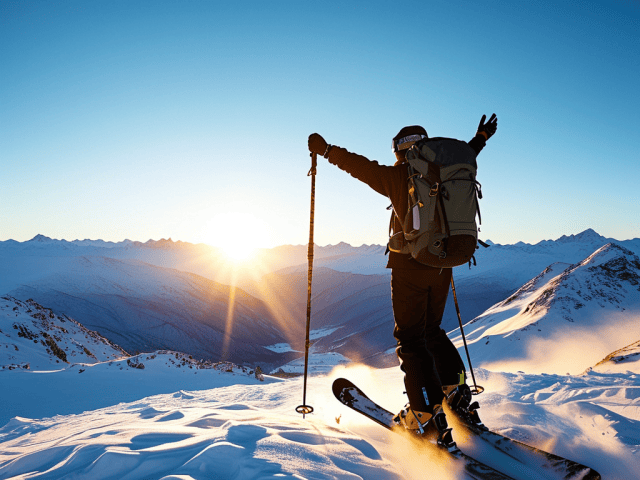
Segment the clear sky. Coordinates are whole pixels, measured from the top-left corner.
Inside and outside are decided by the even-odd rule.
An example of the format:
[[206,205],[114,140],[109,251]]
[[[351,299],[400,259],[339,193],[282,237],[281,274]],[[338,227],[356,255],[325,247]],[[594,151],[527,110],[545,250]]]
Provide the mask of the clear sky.
[[[394,163],[390,139],[405,125],[422,124],[431,135],[471,140],[482,115],[498,114],[498,130],[478,159],[478,178],[483,186],[481,238],[500,243],[535,242],[593,228],[601,234],[620,239],[640,237],[640,3],[636,1],[344,1],[0,1],[0,239],[27,240],[39,233],[55,238],[121,240],[171,239],[222,245],[231,239],[248,238],[258,247],[307,243],[309,230],[310,164],[307,135],[317,131],[329,142],[387,164]],[[385,244],[387,239],[389,201],[321,158],[317,174],[315,243]]]

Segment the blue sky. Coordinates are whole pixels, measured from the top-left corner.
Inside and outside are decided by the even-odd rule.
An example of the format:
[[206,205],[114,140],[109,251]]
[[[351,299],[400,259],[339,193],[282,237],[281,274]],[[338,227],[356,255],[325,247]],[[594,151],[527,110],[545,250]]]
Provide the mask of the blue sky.
[[[535,242],[592,228],[606,236],[622,239],[640,237],[640,156],[637,144],[640,130],[640,4],[628,1],[482,1],[361,2],[241,1],[114,1],[2,2],[0,10],[0,239],[28,240],[39,232],[53,238],[123,240],[171,239],[222,245],[243,237],[262,247],[307,243],[309,223],[308,134],[318,131],[329,142],[387,164],[394,163],[390,139],[405,125],[422,124],[431,135],[471,140],[482,115],[498,114],[498,131],[478,158],[478,178],[483,186],[481,238],[500,243]],[[320,158],[317,180],[315,243],[385,244],[387,238],[388,200]]]

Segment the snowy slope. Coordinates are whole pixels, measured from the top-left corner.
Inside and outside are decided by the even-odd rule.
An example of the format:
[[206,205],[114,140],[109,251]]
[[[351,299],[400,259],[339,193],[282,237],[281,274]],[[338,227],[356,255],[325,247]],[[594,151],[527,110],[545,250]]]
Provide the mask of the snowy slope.
[[[508,298],[467,324],[465,330],[472,357],[477,365],[514,372],[520,370],[532,373],[579,373],[598,362],[610,352],[628,344],[629,339],[640,338],[640,259],[633,252],[615,244],[607,244],[582,261],[572,265],[554,263]],[[463,345],[458,330],[452,334],[457,346]]]
[[[362,418],[334,400],[329,386],[336,375],[355,379],[378,403],[394,411],[404,406],[402,375],[398,368],[375,370],[358,367],[338,370],[327,376],[314,376],[309,379],[307,400],[316,410],[304,419],[294,410],[301,403],[302,379],[243,385],[229,385],[230,373],[209,378],[209,390],[193,391],[195,375],[183,375],[183,389],[118,404],[117,394],[109,407],[93,410],[81,404],[73,414],[40,419],[39,405],[33,405],[31,418],[16,417],[0,429],[0,478],[121,479],[203,480],[219,477],[228,480],[292,478],[303,479],[464,479],[469,477],[441,459],[415,450],[409,442]],[[537,375],[494,373],[479,369],[476,375],[487,390],[480,398],[482,419],[493,429],[586,464],[599,471],[606,480],[630,480],[640,468],[638,425],[640,421],[640,376],[591,374],[581,376]],[[454,437],[463,449],[521,479],[551,479],[551,475],[516,466],[507,458],[496,456],[472,439],[455,433]],[[69,375],[64,385],[71,395],[83,396],[86,390],[82,378],[91,372]],[[130,386],[124,375],[119,377],[124,388],[112,390],[125,392]],[[29,373],[12,371],[3,376]]]
[[[55,370],[25,370],[21,369],[1,372],[3,390],[0,396],[2,407],[0,411],[0,424],[4,424],[14,417],[39,418],[81,412],[137,400],[152,395],[163,393],[172,393],[185,389],[199,390],[219,386],[254,384],[261,383],[252,368],[225,362],[202,362],[182,353],[169,351],[157,351],[105,362],[62,364]],[[266,377],[266,382],[274,381],[273,377]]]
[[47,370],[58,369],[69,363],[91,363],[119,359],[127,355],[125,351],[97,333],[89,330],[74,320],[66,316],[56,315],[50,310],[31,300],[23,302],[11,297],[1,297],[0,302],[0,369],[16,369]]

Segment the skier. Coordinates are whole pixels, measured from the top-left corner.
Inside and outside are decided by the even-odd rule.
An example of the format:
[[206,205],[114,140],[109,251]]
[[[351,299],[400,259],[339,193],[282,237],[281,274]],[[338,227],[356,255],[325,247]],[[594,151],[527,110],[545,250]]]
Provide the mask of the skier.
[[[396,352],[399,359],[409,402],[395,418],[399,424],[431,441],[449,448],[456,448],[442,408],[442,402],[446,398],[452,409],[468,420],[481,425],[476,411],[468,412],[472,393],[465,382],[465,368],[459,353],[440,326],[444,311],[452,275],[451,269],[440,269],[421,264],[409,254],[390,252],[387,267],[391,269],[391,295],[394,320],[394,336],[397,342]],[[397,160],[393,166],[385,166],[340,147],[328,144],[317,132],[310,135],[308,141],[309,150],[328,159],[332,163],[390,199],[396,216],[393,231],[400,232],[408,207],[408,165],[405,157],[408,150],[415,142],[428,137],[427,131],[421,126],[408,126],[401,129],[393,139],[391,146]],[[486,124],[486,115],[482,116],[476,135],[468,143],[477,155],[497,129],[497,118],[494,113]]]

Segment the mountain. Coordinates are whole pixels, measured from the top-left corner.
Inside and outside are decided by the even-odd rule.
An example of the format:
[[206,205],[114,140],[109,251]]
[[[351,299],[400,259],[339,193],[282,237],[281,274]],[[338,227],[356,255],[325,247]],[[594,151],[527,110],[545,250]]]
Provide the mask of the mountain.
[[160,349],[184,351],[196,357],[216,361],[241,359],[246,362],[274,365],[292,356],[271,351],[262,346],[285,341],[284,337],[267,305],[239,289],[217,283],[190,273],[153,266],[138,261],[89,256],[27,258],[21,264],[37,271],[37,276],[7,293],[18,299],[32,299],[51,308],[54,312],[82,319],[83,325],[97,332],[131,352],[146,352]]
[[96,332],[89,330],[73,319],[65,315],[56,315],[51,309],[43,307],[31,299],[24,302],[8,296],[0,298],[0,333],[4,347],[0,349],[0,369],[5,370],[21,369],[42,370],[59,369],[70,362],[81,363],[90,363],[121,359],[128,354],[122,348],[114,344]]
[[[577,264],[554,263],[510,296],[467,324],[465,330],[472,358],[477,365],[489,368],[498,367],[504,371],[521,371],[545,373],[580,373],[600,360],[608,353],[627,344],[630,337],[640,338],[640,260],[632,251],[610,242]],[[451,334],[459,347],[463,343],[457,330]]]
[[[294,266],[304,267],[307,262],[307,245],[284,245],[269,249],[257,249],[249,261],[240,263],[233,262],[220,249],[203,244],[196,244],[168,239],[150,240],[143,242],[127,240],[117,243],[100,240],[76,240],[72,241],[52,239],[40,234],[28,241],[20,242],[9,240],[0,242],[0,257],[6,257],[9,261],[7,265],[0,265],[0,272],[5,273],[0,279],[0,294],[7,289],[7,284],[11,285],[16,275],[20,275],[21,269],[19,265],[14,268],[12,259],[31,257],[99,256],[123,260],[138,260],[156,266],[175,269],[196,274],[220,283],[237,285],[244,289],[248,288],[266,274]],[[353,247],[343,242],[337,245],[315,246],[314,253],[315,266],[325,266],[339,271],[370,274],[375,273],[384,274],[386,261],[384,254],[384,247],[377,245]]]
[[[320,354],[334,352],[374,366],[389,366],[397,363],[394,352],[395,344],[392,334],[393,322],[388,275],[348,275],[336,271],[332,274],[321,267],[314,267],[312,307],[312,328],[323,328],[332,332],[315,341],[311,351]],[[564,263],[564,268],[581,261],[606,243],[606,239],[592,230],[553,241],[543,241],[536,245],[503,246],[495,244],[488,249],[482,248],[476,252],[477,265],[470,269],[466,266],[455,268],[454,274],[463,323],[468,322],[511,295],[525,283],[552,264],[554,270]],[[294,312],[293,318],[303,319],[306,313],[307,265],[300,265],[276,272],[262,278],[262,285],[250,291],[268,303],[277,303],[280,312]],[[448,332],[459,328],[452,295],[449,295],[441,327]],[[265,298],[261,293],[269,290],[266,285],[272,285],[275,294]],[[361,259],[370,259],[372,249]],[[635,245],[634,240],[620,243]]]

